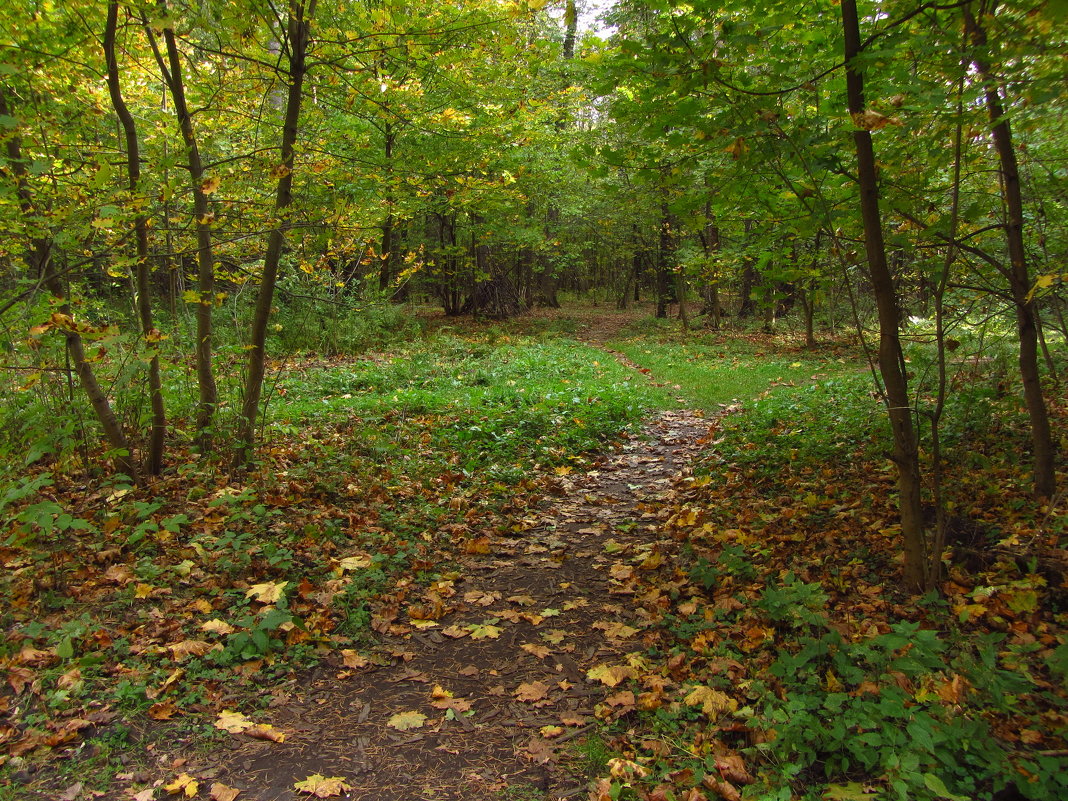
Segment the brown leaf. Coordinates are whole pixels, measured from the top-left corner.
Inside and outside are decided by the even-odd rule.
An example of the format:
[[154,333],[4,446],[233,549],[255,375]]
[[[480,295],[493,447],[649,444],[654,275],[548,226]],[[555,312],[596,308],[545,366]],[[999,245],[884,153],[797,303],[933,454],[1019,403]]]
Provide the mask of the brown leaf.
[[35,677],[35,673],[27,667],[14,667],[9,669],[7,675],[7,679],[9,684],[17,695],[22,693],[26,686],[32,683]]
[[345,649],[341,651],[344,666],[348,668],[357,669],[363,668],[369,665],[370,661],[366,658],[362,656],[356,651],[352,649]]
[[154,704],[148,709],[147,713],[150,718],[159,721],[169,720],[177,714],[179,710],[174,701],[166,701]]
[[734,784],[748,785],[754,782],[754,778],[749,773],[746,768],[742,757],[736,754],[723,756],[717,757],[715,765],[723,779]]
[[741,801],[741,794],[733,785],[728,782],[715,779],[712,774],[706,774],[702,782],[705,787],[711,790],[726,801]]
[[250,738],[278,743],[284,742],[285,738],[285,733],[269,724],[255,724],[245,729],[242,733]]
[[202,656],[213,648],[212,644],[201,640],[193,640],[189,639],[166,646],[170,650],[175,661],[182,661],[191,656]]
[[214,801],[234,801],[240,793],[239,789],[233,788],[219,782],[214,782],[210,789],[210,798]]
[[547,764],[555,759],[555,751],[545,738],[538,736],[532,738],[524,749],[528,757],[538,764]]
[[515,696],[518,700],[526,702],[533,702],[542,700],[548,692],[549,688],[546,684],[540,681],[525,683],[521,683],[515,692]]
[[547,657],[552,652],[548,647],[530,643],[526,643],[521,646],[521,649],[540,659]]

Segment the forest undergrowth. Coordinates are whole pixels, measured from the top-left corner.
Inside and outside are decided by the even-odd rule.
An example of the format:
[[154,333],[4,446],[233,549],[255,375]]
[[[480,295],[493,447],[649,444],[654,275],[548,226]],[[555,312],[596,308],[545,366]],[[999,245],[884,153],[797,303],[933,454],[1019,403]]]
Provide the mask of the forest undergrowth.
[[[671,559],[655,572],[636,572],[627,592],[644,615],[633,658],[617,672],[588,678],[616,699],[598,708],[599,727],[573,743],[588,764],[591,799],[814,798],[1061,798],[1067,793],[1068,569],[1062,499],[1038,506],[1028,494],[1022,412],[1012,383],[991,364],[958,376],[962,410],[948,430],[944,484],[953,541],[941,590],[919,599],[902,593],[893,504],[893,466],[878,444],[883,410],[852,347],[840,343],[809,351],[787,336],[671,332],[619,324],[600,334],[639,371],[575,339],[589,319],[566,318],[440,329],[411,344],[392,343],[359,357],[288,356],[275,363],[268,425],[255,469],[243,476],[186,443],[174,443],[169,470],[156,483],[136,488],[109,476],[97,448],[37,449],[27,428],[5,442],[11,465],[0,488],[2,628],[0,647],[0,800],[122,791],[138,800],[190,793],[179,764],[156,764],[155,743],[179,739],[202,751],[232,734],[218,725],[219,713],[236,708],[252,717],[270,698],[261,691],[326,660],[358,666],[394,622],[382,603],[401,604],[412,621],[435,619],[431,591],[465,555],[484,554],[544,497],[555,479],[590,469],[593,458],[654,407],[704,406],[717,429],[697,465],[679,475],[661,509],[658,548]],[[237,730],[268,741],[285,736],[267,724]],[[1068,407],[1051,392],[1051,411],[1063,429]]]

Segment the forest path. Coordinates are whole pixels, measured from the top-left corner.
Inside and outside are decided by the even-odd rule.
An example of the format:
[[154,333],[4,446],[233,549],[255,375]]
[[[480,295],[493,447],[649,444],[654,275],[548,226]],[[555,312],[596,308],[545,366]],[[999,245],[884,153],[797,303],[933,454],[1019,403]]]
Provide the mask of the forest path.
[[676,410],[656,413],[618,448],[599,457],[584,473],[559,472],[548,480],[548,492],[538,506],[517,513],[508,534],[485,539],[484,553],[457,553],[459,577],[436,589],[445,613],[429,625],[399,617],[392,625],[378,626],[381,634],[369,665],[355,668],[337,664],[316,669],[285,696],[275,695],[266,720],[287,733],[284,744],[229,738],[234,748],[193,761],[197,776],[241,789],[241,800],[278,801],[311,797],[293,788],[312,774],[341,778],[350,789],[345,797],[380,801],[550,799],[584,798],[590,776],[577,746],[595,729],[596,718],[614,718],[634,710],[635,698],[607,668],[588,676],[593,667],[627,668],[628,656],[654,645],[660,634],[646,627],[656,616],[657,585],[675,575],[670,540],[663,533],[675,485],[686,476],[711,424],[696,413]]

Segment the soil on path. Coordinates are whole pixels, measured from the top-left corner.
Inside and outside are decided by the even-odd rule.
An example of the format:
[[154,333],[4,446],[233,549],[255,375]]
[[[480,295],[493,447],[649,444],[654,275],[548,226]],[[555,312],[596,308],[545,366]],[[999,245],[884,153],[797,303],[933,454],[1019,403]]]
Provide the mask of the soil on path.
[[[275,691],[268,721],[287,734],[283,744],[233,737],[219,752],[193,760],[184,768],[208,784],[216,781],[240,789],[243,801],[279,801],[311,797],[292,788],[311,774],[343,778],[351,789],[345,797],[382,801],[583,798],[590,778],[578,748],[595,730],[598,718],[612,717],[634,707],[633,694],[616,691],[588,672],[597,666],[625,666],[629,655],[648,648],[656,634],[643,630],[653,615],[643,608],[638,588],[660,572],[669,580],[675,568],[656,531],[669,513],[673,483],[686,472],[710,424],[692,411],[664,411],[649,419],[643,431],[600,459],[586,473],[553,475],[541,506],[518,515],[508,535],[491,539],[487,553],[461,555],[457,580],[438,589],[448,613],[421,628],[402,613],[393,625],[385,625],[370,665],[357,669],[338,664],[319,668],[283,694]],[[394,716],[414,712],[426,717],[421,726],[401,731]]]

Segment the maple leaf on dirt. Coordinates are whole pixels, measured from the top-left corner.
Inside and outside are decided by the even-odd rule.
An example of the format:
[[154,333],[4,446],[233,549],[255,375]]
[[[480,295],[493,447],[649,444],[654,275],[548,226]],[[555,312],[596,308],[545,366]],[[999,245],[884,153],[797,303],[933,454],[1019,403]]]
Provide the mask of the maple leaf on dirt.
[[255,598],[256,601],[266,604],[272,604],[281,599],[284,589],[289,583],[287,580],[280,582],[268,582],[252,585],[246,592],[245,598]]
[[220,782],[214,782],[210,789],[210,798],[214,801],[234,801],[240,793],[239,789],[230,787]]
[[619,621],[598,621],[592,624],[592,628],[603,630],[607,637],[615,639],[627,639],[640,631]]
[[178,776],[171,783],[164,786],[164,790],[171,795],[184,795],[191,798],[197,795],[199,788],[199,782],[193,777],[186,773],[183,773]]
[[521,683],[515,692],[515,696],[518,700],[526,702],[535,702],[544,699],[548,692],[549,688],[546,684],[540,681],[525,683]]
[[279,743],[285,742],[285,733],[269,724],[255,724],[246,729],[242,733],[246,736],[255,739]]
[[540,659],[542,659],[550,655],[551,651],[548,647],[531,643],[527,643],[520,645],[521,649]]
[[327,798],[341,795],[353,789],[345,781],[343,777],[325,777],[320,774],[314,774],[301,781],[296,782],[293,786],[295,790],[312,795],[318,798]]
[[555,752],[553,748],[544,737],[536,736],[529,741],[524,750],[528,757],[538,764],[546,764],[552,761],[555,757]]
[[343,664],[346,668],[359,669],[367,666],[371,663],[367,658],[362,656],[356,651],[352,649],[343,649],[341,653]]
[[245,715],[234,711],[224,710],[215,722],[215,727],[228,732],[236,734],[244,731],[254,725]]
[[495,639],[499,637],[502,631],[500,627],[493,625],[498,619],[492,619],[480,624],[471,624],[467,627],[470,632],[472,639],[478,640],[481,639]]
[[403,731],[420,728],[426,723],[427,716],[417,711],[409,711],[396,714],[390,717],[386,724],[391,727]]

